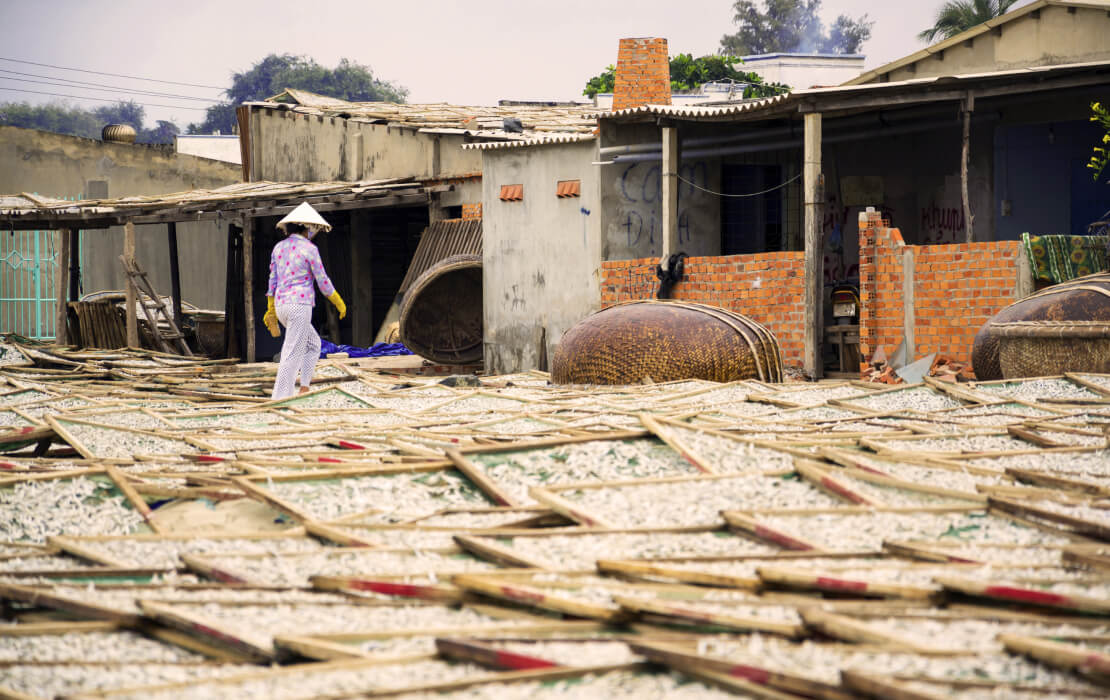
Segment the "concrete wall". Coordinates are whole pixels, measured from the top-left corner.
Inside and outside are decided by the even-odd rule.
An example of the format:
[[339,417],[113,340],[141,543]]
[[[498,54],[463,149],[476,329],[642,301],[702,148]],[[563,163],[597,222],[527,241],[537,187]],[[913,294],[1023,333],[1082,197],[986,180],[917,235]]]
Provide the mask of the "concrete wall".
[[[0,192],[11,193],[26,191],[54,197],[113,198],[131,195],[150,195],[219,187],[241,181],[241,169],[233,164],[173,152],[172,146],[118,144],[15,127],[0,126]],[[223,309],[226,256],[226,226],[213,223],[178,224],[179,256],[183,299],[202,308]],[[122,253],[122,228],[83,231],[82,237],[83,292],[123,288],[124,277],[117,257]],[[164,226],[138,226],[136,241],[138,262],[150,273],[151,283],[159,293],[169,294],[170,286],[167,239]]]
[[423,179],[451,180],[456,190],[441,195],[429,208],[430,220],[446,218],[441,209],[481,202],[481,182],[471,176],[481,171],[482,164],[480,151],[462,150],[463,136],[452,134],[431,134],[353,119],[300,114],[287,110],[251,107],[250,119],[251,180],[308,182],[315,181],[353,181],[408,177]]
[[[538,368],[545,369],[563,332],[599,307],[599,269],[601,261],[598,178],[596,141],[584,143],[483,151],[483,274],[486,371],[499,373]],[[555,195],[558,181],[580,179],[582,196],[560,198]],[[501,201],[499,197],[501,185],[522,184],[524,193],[522,201]]]
[[1104,61],[1110,59],[1110,16],[1105,8],[1077,6],[1070,7],[1050,6],[1039,9],[1039,18],[1029,12],[968,40],[946,47],[930,56],[881,74],[874,81],[896,81],[968,73],[1011,70],[1029,66]]
[[[601,209],[601,229],[603,236],[602,260],[620,260],[659,256],[662,250],[662,161],[656,160],[599,166]],[[720,254],[720,204],[717,197],[685,183],[679,183],[679,250],[693,256],[710,256]],[[601,127],[601,146],[613,146],[661,142],[660,129],[652,125],[630,124],[617,125],[603,120]],[[708,190],[720,191],[720,164],[717,158],[683,158],[680,175],[686,180]]]
[[459,148],[464,142],[461,135],[421,133],[412,129],[370,123],[356,119],[299,114],[293,111],[254,107],[251,112],[252,179],[282,181],[370,180],[397,177],[435,178],[457,177],[481,171],[480,152]]

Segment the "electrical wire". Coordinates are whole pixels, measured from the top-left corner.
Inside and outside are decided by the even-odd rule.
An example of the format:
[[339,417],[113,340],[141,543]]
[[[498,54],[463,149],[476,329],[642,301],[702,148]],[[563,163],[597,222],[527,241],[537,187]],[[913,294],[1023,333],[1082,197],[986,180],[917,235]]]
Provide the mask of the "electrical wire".
[[42,67],[100,75],[104,75],[145,81],[184,86],[222,90],[227,89],[222,86],[215,86],[148,78],[121,74],[66,67],[5,57],[0,57],[0,60]]
[[[221,101],[216,99],[184,95],[102,84],[34,74],[24,73],[0,69],[0,73],[8,73],[13,75],[30,76],[23,78],[11,77],[7,75],[0,75],[0,79],[4,79],[25,82],[66,87],[76,87],[82,89],[103,91],[107,89],[133,93],[156,97],[211,102],[215,103]],[[29,78],[43,78],[46,80],[33,80]],[[49,81],[63,81],[61,82],[47,82]]]
[[764,194],[780,189],[801,178],[803,174],[799,173],[798,175],[780,184],[765,190],[758,192],[746,194],[729,194],[717,192],[700,186],[695,183],[677,175],[676,176],[678,180],[699,190],[710,194],[722,197],[742,198],[758,196]]
[[[19,92],[60,97],[65,97],[86,100],[93,100],[107,102],[118,102],[121,100],[104,98],[74,95],[14,88],[0,86],[0,90],[12,91]],[[190,107],[174,105],[169,105],[153,103],[135,103],[145,107],[162,107],[172,109],[182,109],[198,111],[207,111],[207,108],[201,107]]]

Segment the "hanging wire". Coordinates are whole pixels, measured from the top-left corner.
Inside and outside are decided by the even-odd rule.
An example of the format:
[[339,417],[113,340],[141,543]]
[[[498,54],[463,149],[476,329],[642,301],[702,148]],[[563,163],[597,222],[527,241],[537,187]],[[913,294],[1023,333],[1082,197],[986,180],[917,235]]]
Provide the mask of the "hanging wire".
[[729,194],[718,192],[702,187],[691,181],[686,179],[679,175],[675,175],[679,181],[689,185],[698,190],[714,195],[722,197],[739,198],[753,197],[768,193],[784,187],[801,178],[803,174],[799,174],[780,184],[765,190],[758,192],[746,194]]

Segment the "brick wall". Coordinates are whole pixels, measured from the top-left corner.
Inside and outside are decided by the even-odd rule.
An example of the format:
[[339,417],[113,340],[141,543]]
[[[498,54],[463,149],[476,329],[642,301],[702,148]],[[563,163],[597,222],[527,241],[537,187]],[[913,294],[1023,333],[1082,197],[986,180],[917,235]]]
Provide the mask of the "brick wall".
[[613,111],[641,106],[647,104],[671,104],[668,46],[666,38],[626,38],[620,40],[615,77],[613,101],[612,107]]
[[[906,333],[906,292],[912,296],[911,316],[915,358],[932,353],[960,362],[970,362],[974,335],[988,319],[1017,298],[1020,274],[1020,247],[1018,241],[1005,241],[923,246],[906,246],[899,230],[888,226],[877,212],[861,212],[859,225],[861,313],[860,328],[860,352],[863,359],[869,358],[880,346],[890,355]],[[908,281],[905,272],[907,255],[912,259],[912,272]]]
[[461,218],[464,220],[476,220],[482,218],[482,203],[477,203],[473,204],[462,204],[462,214]]
[[[760,254],[687,258],[685,265],[685,278],[673,287],[672,296],[677,299],[722,307],[749,317],[767,327],[778,339],[785,364],[795,366],[802,365],[804,308],[804,254],[800,252],[774,252]],[[654,298],[659,283],[655,274],[658,258],[639,259],[602,262],[601,274],[601,304],[603,308],[625,301]]]

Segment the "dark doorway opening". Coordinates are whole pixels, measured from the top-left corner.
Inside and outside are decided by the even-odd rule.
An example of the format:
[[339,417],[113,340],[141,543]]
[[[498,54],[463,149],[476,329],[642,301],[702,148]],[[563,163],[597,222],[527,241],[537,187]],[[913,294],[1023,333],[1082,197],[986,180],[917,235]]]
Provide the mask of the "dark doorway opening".
[[783,234],[783,192],[781,188],[765,191],[782,183],[782,166],[773,165],[724,164],[722,168],[722,192],[726,195],[751,195],[747,196],[725,196],[721,198],[721,255],[748,254],[782,250]]

